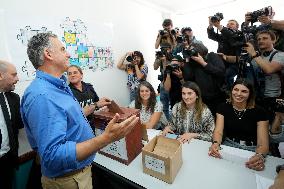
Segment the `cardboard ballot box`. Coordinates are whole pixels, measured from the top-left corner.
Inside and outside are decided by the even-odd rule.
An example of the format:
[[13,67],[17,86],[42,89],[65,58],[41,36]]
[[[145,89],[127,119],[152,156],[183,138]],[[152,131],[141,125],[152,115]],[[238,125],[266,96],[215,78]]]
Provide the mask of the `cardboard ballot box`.
[[[128,165],[135,157],[139,155],[142,149],[142,135],[141,124],[140,119],[137,124],[136,124],[131,132],[125,137],[108,145],[100,150],[99,153],[118,161]],[[96,136],[97,136],[103,133],[108,123],[114,116],[116,112],[120,112],[120,118],[117,122],[121,122],[133,115],[139,116],[140,110],[128,108],[120,107],[113,108],[112,105],[109,107],[109,111],[99,111],[94,113],[95,117],[94,121],[95,131]]]
[[167,138],[163,136],[157,136],[151,140],[147,145],[142,148],[142,154],[143,172],[157,178],[162,180],[170,184],[173,182],[178,172],[182,165],[182,145],[178,140],[174,139]]

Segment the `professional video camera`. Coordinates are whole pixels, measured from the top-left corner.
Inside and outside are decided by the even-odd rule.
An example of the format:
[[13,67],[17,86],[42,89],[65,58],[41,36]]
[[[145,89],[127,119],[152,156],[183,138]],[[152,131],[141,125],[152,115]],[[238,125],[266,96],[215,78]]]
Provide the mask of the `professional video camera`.
[[212,21],[210,22],[215,22],[220,21],[224,18],[222,13],[218,13],[220,12],[216,13],[213,17],[212,15],[210,19]]
[[170,64],[166,66],[165,72],[171,74],[173,71],[181,69],[179,68],[181,67],[177,64]]
[[265,7],[259,10],[254,11],[248,15],[252,16],[251,17],[251,19],[249,21],[252,23],[254,23],[258,21],[258,17],[263,15],[267,16],[271,16],[273,14],[273,10],[271,6],[267,6],[269,7]]
[[190,49],[186,48],[184,48],[182,52],[183,56],[183,58],[189,58],[193,56],[198,56],[198,51],[194,48]]

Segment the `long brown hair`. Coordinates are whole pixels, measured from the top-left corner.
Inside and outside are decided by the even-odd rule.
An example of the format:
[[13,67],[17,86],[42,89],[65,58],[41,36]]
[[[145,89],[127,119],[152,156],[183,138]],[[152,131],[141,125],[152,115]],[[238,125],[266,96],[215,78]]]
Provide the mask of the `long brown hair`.
[[155,112],[154,111],[155,106],[157,101],[156,98],[156,96],[155,91],[153,87],[150,83],[146,81],[142,81],[139,85],[137,89],[137,94],[135,98],[135,107],[136,109],[140,109],[141,111],[142,105],[142,99],[140,95],[140,89],[143,85],[144,86],[150,90],[150,98],[148,100],[146,108],[146,111],[150,110],[151,113]]
[[[202,114],[203,111],[206,106],[202,101],[201,93],[200,89],[196,83],[194,82],[188,82],[190,81],[186,82],[182,85],[182,88],[187,88],[193,90],[196,94],[197,98],[195,104],[194,117],[196,122],[201,122]],[[183,99],[181,102],[181,115],[183,119],[184,117],[185,119],[186,115],[187,108],[185,103]]]

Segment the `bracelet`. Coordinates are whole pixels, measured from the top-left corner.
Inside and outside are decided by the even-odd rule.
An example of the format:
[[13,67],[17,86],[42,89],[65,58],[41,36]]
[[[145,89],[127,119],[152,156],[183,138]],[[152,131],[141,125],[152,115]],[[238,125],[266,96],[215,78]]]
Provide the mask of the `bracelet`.
[[256,153],[256,155],[260,157],[263,162],[265,162],[265,158],[266,156],[264,154],[260,153]]
[[220,146],[219,142],[215,140],[216,141],[212,141],[212,144],[215,144],[216,143]]

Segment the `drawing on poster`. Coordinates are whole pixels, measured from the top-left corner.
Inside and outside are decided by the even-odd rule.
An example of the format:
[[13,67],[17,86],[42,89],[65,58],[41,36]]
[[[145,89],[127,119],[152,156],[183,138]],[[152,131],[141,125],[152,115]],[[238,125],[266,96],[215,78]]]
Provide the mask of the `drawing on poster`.
[[[87,28],[84,23],[78,19],[73,21],[67,16],[64,21],[60,24],[60,28],[62,32],[62,36],[58,37],[66,44],[66,49],[70,55],[70,64],[79,66],[83,69],[89,69],[93,71],[99,70],[102,71],[106,69],[113,68],[114,63],[113,56],[113,52],[110,46],[96,46],[92,44],[89,40],[87,36]],[[27,46],[28,42],[30,38],[38,33],[45,32],[52,32],[47,29],[47,27],[42,27],[39,29],[35,29],[30,26],[25,26],[22,30],[21,28],[17,35],[17,39],[22,45]],[[25,58],[27,60],[24,60],[20,70],[25,76],[26,80],[32,80],[35,76],[35,70],[30,61]]]
[[89,40],[87,36],[87,28],[84,23],[80,19],[72,20],[68,17],[67,17],[60,26],[64,31],[62,40],[65,42],[67,51],[70,53],[70,64],[79,66],[83,69],[90,69],[94,71],[98,69],[102,71],[109,68],[113,68],[114,63],[113,56],[113,52],[110,46],[104,47],[99,47],[92,44]]
[[[45,27],[41,27],[41,29],[32,29],[31,26],[27,26],[23,29],[20,29],[20,33],[17,36],[17,40],[21,42],[23,45],[27,46],[28,42],[29,39],[33,36],[39,33],[46,32],[50,32],[52,31],[47,31],[47,28]],[[27,78],[27,80],[29,79],[33,79],[35,76],[35,70],[31,63],[30,64],[29,60],[24,60],[24,63],[22,67],[21,66],[21,70]]]

